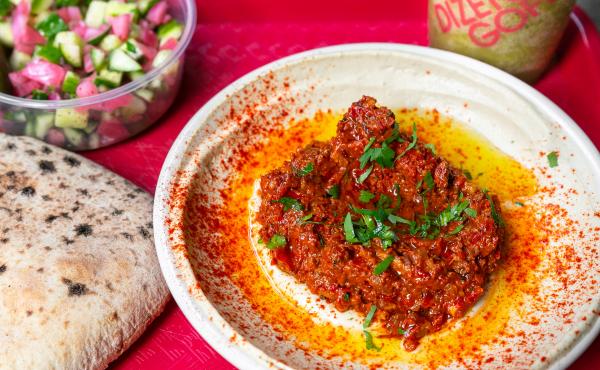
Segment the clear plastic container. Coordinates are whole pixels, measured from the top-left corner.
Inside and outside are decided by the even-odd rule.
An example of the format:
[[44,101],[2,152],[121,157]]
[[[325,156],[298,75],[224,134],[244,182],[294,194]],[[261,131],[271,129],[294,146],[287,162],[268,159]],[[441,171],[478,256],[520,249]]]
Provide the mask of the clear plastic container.
[[0,131],[8,134],[32,136],[52,144],[76,151],[96,149],[121,141],[137,134],[150,126],[164,114],[172,103],[179,89],[183,70],[184,52],[192,38],[196,23],[196,11],[195,0],[167,0],[173,17],[184,24],[184,30],[176,49],[163,63],[140,78],[117,88],[90,97],[65,100],[33,100],[0,93]]

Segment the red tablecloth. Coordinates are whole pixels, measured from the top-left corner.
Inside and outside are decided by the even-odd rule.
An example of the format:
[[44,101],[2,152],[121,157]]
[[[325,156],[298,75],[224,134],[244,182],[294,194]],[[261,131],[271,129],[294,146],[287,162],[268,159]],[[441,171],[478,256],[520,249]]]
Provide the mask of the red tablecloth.
[[[371,0],[367,3],[360,1],[328,1],[306,0],[297,2],[264,0],[214,0],[210,3],[199,2],[198,7],[198,24],[195,36],[188,51],[183,85],[176,103],[160,122],[145,133],[113,147],[84,154],[153,193],[162,163],[174,139],[193,114],[211,97],[234,80],[257,67],[281,57],[312,48],[335,44],[355,42],[394,42],[427,45],[426,1]],[[584,130],[596,144],[600,147],[600,37],[585,14],[577,10],[568,30],[555,64],[536,87],[566,111]],[[233,368],[197,334],[172,301],[163,313],[141,338],[117,361],[112,365],[112,369],[228,369]],[[573,365],[571,369],[600,369],[600,340],[596,340],[583,356]]]

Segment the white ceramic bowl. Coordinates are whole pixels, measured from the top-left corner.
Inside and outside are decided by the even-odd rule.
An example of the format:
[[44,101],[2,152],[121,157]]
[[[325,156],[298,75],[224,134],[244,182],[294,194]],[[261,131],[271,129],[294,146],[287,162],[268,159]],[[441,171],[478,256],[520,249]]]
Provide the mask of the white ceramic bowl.
[[[540,270],[535,281],[537,293],[508,316],[504,333],[519,333],[479,347],[477,356],[450,359],[442,365],[448,368],[565,368],[584,351],[600,330],[598,282],[600,278],[599,238],[600,232],[600,154],[576,124],[560,109],[536,90],[500,70],[466,57],[430,48],[395,44],[353,44],[317,49],[285,58],[265,66],[237,80],[214,97],[192,118],[174,143],[162,168],[155,196],[154,226],[157,251],[163,272],[173,296],[192,325],[226,360],[243,369],[336,367],[363,368],[378,360],[374,357],[349,359],[339,354],[330,358],[281,334],[286,328],[275,328],[254,310],[232,276],[215,273],[223,263],[219,256],[204,250],[205,241],[222,237],[201,219],[190,225],[186,216],[196,204],[189,203],[194,194],[209,194],[201,201],[205,207],[219,207],[224,200],[220,192],[235,171],[227,164],[239,148],[256,141],[265,127],[281,127],[282,112],[295,112],[287,118],[310,118],[319,110],[343,111],[363,94],[375,96],[380,104],[393,108],[408,107],[435,109],[464,123],[536,173],[541,188],[556,187],[551,196],[533,198],[531,202],[537,204],[539,217],[558,204],[565,213],[552,221],[556,227],[573,230],[563,237],[550,237],[541,255]],[[419,368],[426,365],[418,361],[423,349],[396,359],[386,358],[382,366],[393,368]],[[545,152],[560,151],[560,165],[548,176]],[[191,226],[204,239],[192,238],[187,231]],[[535,306],[535,302],[547,302],[546,307]],[[564,252],[566,244],[570,247],[568,257]],[[562,266],[561,272],[548,266]]]

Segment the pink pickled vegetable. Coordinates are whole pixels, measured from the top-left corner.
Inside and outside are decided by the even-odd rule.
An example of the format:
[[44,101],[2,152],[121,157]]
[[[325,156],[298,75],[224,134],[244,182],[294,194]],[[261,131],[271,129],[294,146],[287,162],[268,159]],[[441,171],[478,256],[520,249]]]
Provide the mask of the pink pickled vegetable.
[[82,16],[79,8],[75,6],[68,6],[70,7],[65,7],[59,8],[56,12],[63,21],[68,24],[72,22],[78,22],[82,20]]
[[102,145],[107,145],[120,140],[127,138],[130,134],[126,127],[118,120],[112,121],[104,121],[100,123],[98,127],[97,132],[100,136]]
[[88,31],[88,27],[87,26],[83,21],[80,21],[72,25],[71,30],[77,34],[80,37],[85,39],[85,36]]
[[112,26],[113,33],[117,36],[123,41],[128,38],[131,26],[132,18],[131,14],[123,14],[114,18],[110,21]]
[[86,52],[84,56],[84,71],[87,73],[92,73],[95,69],[90,55],[89,52]]
[[169,38],[160,48],[160,50],[172,50],[176,48],[178,42],[177,40],[173,38]]
[[104,24],[97,28],[92,28],[90,27],[86,28],[85,33],[83,37],[86,42],[88,42],[93,39],[104,33],[109,27],[108,25]]
[[48,132],[46,137],[46,141],[51,144],[58,146],[63,146],[65,142],[65,136],[61,130],[55,128],[51,128]]
[[15,49],[28,54],[32,54],[36,44],[44,44],[46,41],[41,34],[28,24],[30,9],[29,2],[25,1],[21,1],[12,13],[12,20],[11,27],[13,34]]
[[154,47],[158,44],[158,39],[156,35],[152,30],[152,29],[147,26],[142,25],[141,27],[140,25],[140,30],[139,41],[149,46]]
[[31,94],[33,90],[39,90],[43,88],[42,84],[31,80],[26,77],[20,72],[12,72],[8,74],[8,76],[10,81],[17,95],[21,97],[27,96]]
[[36,59],[26,65],[21,72],[23,75],[31,80],[38,82],[46,86],[54,87],[58,87],[62,84],[66,71],[63,67],[49,62],[42,59]]
[[126,94],[109,100],[108,100],[102,103],[101,104],[102,109],[110,112],[121,107],[129,105],[132,99],[131,95],[130,94]]
[[48,94],[48,99],[51,100],[61,100],[60,94],[59,94],[56,92],[52,92]]
[[160,1],[152,7],[148,13],[146,17],[149,21],[156,25],[159,25],[165,22],[165,18],[167,14],[168,4],[164,1]]
[[98,94],[98,90],[96,86],[93,81],[93,78],[89,77],[91,78],[86,78],[81,81],[76,90],[76,95],[81,98],[96,95]]
[[138,43],[138,46],[143,55],[146,59],[151,60],[156,56],[157,52],[158,51],[154,48],[146,45],[142,43]]

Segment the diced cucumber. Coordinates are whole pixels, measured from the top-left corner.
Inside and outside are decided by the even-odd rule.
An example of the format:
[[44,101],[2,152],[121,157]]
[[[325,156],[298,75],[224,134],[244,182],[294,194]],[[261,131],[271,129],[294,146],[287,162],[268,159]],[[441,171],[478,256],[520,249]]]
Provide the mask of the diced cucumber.
[[87,149],[95,149],[99,147],[100,147],[100,138],[98,134],[96,133],[92,133],[88,138]]
[[99,73],[94,82],[97,86],[104,86],[110,88],[115,88],[121,85],[122,77],[122,72],[111,71],[104,69]]
[[64,58],[68,63],[77,68],[81,67],[83,63],[83,40],[75,32],[71,31],[64,31],[57,34],[55,38],[54,43],[61,51]]
[[143,55],[138,43],[136,40],[130,38],[122,45],[121,45],[120,49],[124,51],[125,53],[131,57],[136,60],[140,59]]
[[106,30],[97,36],[89,40],[88,43],[89,44],[96,46],[100,44],[103,39],[110,33],[111,28],[107,26]]
[[16,6],[19,5],[19,4],[21,0],[10,0],[11,3]]
[[137,7],[135,3],[126,3],[118,1],[108,1],[106,8],[105,14],[110,17],[114,17],[125,14],[132,14],[134,20],[136,19],[137,13]]
[[137,91],[136,92],[135,94],[143,99],[148,102],[150,102],[153,100],[154,96],[154,92],[150,91],[152,90],[145,89],[141,89]]
[[171,56],[172,52],[171,50],[160,50],[156,55],[152,63],[152,67],[156,68],[160,66]]
[[39,14],[45,11],[50,8],[50,7],[53,3],[54,0],[32,0],[31,5],[31,12],[35,14]]
[[37,26],[48,18],[52,13],[51,13],[48,11],[43,11],[35,16],[34,20],[34,24],[36,27],[37,29]]
[[55,118],[55,123],[56,127],[67,128],[76,128],[81,129],[87,127],[88,115],[88,111],[81,111],[71,108],[57,108]]
[[85,19],[85,24],[90,27],[97,28],[104,24],[107,5],[107,2],[94,0],[90,2],[87,13]]
[[23,122],[27,120],[27,117],[24,111],[8,111],[4,113],[4,120],[15,122]]
[[168,40],[172,38],[178,41],[183,32],[183,25],[176,20],[172,20],[160,26],[158,30],[157,35],[160,41],[160,45],[162,45]]
[[100,48],[105,51],[108,52],[112,51],[112,50],[116,49],[122,45],[122,41],[115,35],[113,34],[109,34],[105,37],[104,37],[100,43]]
[[72,128],[64,128],[63,130],[66,138],[68,142],[69,142],[73,145],[79,147],[82,143],[85,136],[84,132],[80,130]]
[[33,121],[28,121],[25,126],[24,131],[24,135],[32,137],[35,137],[35,122]]
[[14,39],[11,25],[7,22],[0,22],[0,42],[5,46],[9,47],[13,47],[14,45]]
[[145,73],[141,71],[137,71],[133,72],[129,72],[128,75],[130,79],[131,80],[133,81],[141,78],[145,76]]
[[141,15],[145,16],[152,7],[157,4],[159,0],[138,0],[137,5],[139,12],[140,10]]
[[39,139],[44,139],[51,127],[53,128],[55,115],[52,113],[47,112],[36,115],[35,136]]
[[88,125],[82,130],[88,135],[92,133],[97,129],[99,123],[95,122],[88,121]]
[[139,115],[143,115],[146,111],[146,103],[140,98],[136,96],[132,96],[132,100],[125,106],[120,109],[122,117],[127,121]]
[[138,71],[142,69],[141,65],[132,58],[121,49],[113,50],[109,56],[109,69],[115,71],[123,72],[127,72]]
[[12,69],[16,71],[19,70],[23,69],[31,60],[32,59],[30,55],[19,51],[14,49],[11,55],[9,63]]
[[106,54],[105,52],[101,50],[96,48],[92,48],[90,51],[90,57],[93,65],[96,71],[100,71],[101,70],[105,67],[106,61]]
[[140,35],[140,26],[136,23],[132,23],[131,26],[129,34],[129,37],[132,39],[139,39]]
[[62,91],[71,95],[74,96],[76,95],[76,91],[78,86],[80,82],[80,78],[78,75],[71,71],[67,71],[64,78],[62,86]]

